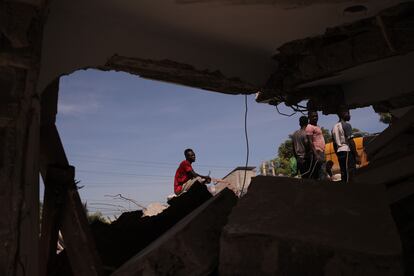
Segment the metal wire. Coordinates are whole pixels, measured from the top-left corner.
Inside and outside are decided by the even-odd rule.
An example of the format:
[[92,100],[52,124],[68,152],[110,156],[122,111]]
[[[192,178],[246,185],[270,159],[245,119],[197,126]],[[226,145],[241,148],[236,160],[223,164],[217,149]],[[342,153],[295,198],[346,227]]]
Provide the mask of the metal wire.
[[247,93],[245,96],[245,110],[244,123],[244,127],[246,143],[246,161],[244,171],[244,176],[242,188],[240,192],[240,197],[243,196],[245,184],[246,183],[247,169],[249,158],[249,144],[247,128],[247,116],[248,112],[247,97]]

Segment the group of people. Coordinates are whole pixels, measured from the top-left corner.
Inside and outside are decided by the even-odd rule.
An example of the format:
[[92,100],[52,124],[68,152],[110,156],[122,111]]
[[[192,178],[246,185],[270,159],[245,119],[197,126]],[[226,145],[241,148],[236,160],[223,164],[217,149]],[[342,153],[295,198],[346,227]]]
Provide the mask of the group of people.
[[[300,129],[295,132],[292,136],[293,151],[296,161],[298,172],[301,178],[307,178],[323,180],[332,178],[332,174],[331,169],[334,162],[330,161],[326,162],[325,155],[325,141],[321,127],[318,124],[318,115],[317,111],[309,111],[307,116],[300,117],[299,121]],[[334,147],[338,160],[341,172],[341,180],[347,183],[356,170],[356,164],[359,163],[359,156],[358,156],[352,134],[352,128],[349,122],[351,117],[349,110],[342,108],[338,111],[339,120],[334,126],[331,133]]]
[[[300,129],[292,135],[293,149],[296,160],[298,172],[302,178],[307,178],[323,180],[332,177],[331,169],[333,164],[332,161],[325,162],[325,141],[321,127],[318,124],[318,115],[317,111],[309,111],[308,116],[302,116],[299,120]],[[341,180],[347,182],[356,169],[356,164],[360,162],[353,139],[352,134],[352,128],[349,123],[350,117],[349,109],[341,109],[338,113],[339,121],[334,126],[332,130],[332,135],[335,151],[337,155],[341,171]],[[195,152],[191,149],[185,149],[184,154],[186,159],[180,163],[175,175],[174,182],[174,194],[179,195],[188,190],[197,182],[207,184],[211,182],[210,176],[204,176],[197,173],[192,169],[192,164],[196,159]]]

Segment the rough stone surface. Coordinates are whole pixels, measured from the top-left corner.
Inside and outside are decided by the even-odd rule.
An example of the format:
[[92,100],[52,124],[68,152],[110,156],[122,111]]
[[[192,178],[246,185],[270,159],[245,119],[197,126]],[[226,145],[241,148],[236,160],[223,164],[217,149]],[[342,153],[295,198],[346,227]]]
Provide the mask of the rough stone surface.
[[254,93],[258,88],[242,81],[236,78],[228,78],[218,71],[199,70],[190,65],[168,60],[159,60],[161,61],[136,58],[131,58],[115,55],[109,59],[106,65],[102,69],[108,70],[113,69],[127,72],[138,75],[142,77],[157,80],[159,80],[191,86],[213,91],[219,91],[223,93],[235,94],[246,93]]
[[[330,28],[322,35],[296,40],[285,44],[278,48],[279,52],[274,58],[279,65],[268,81],[267,86],[259,96],[258,101],[265,102],[273,99],[277,103],[292,99],[291,94],[297,103],[305,99],[309,99],[313,96],[318,96],[315,92],[319,94],[318,101],[325,102],[323,91],[327,89],[323,85],[316,86],[311,90],[300,88],[301,85],[325,78],[334,76],[345,70],[364,64],[408,53],[414,51],[414,23],[413,19],[414,3],[406,2],[391,8],[386,9],[375,16],[357,21],[350,24]],[[389,105],[383,101],[382,105]],[[329,102],[324,105],[329,107]],[[409,104],[403,102],[397,104]],[[359,106],[349,106],[354,108]]]
[[[414,261],[413,263],[414,255],[414,228],[413,224],[414,218],[414,193],[405,193],[405,197],[391,205],[392,213],[400,234],[403,248],[404,252],[405,275],[414,275]],[[414,184],[414,178],[406,180],[406,183],[402,183],[399,185],[409,185],[412,187]]]
[[[91,228],[98,252],[108,273],[115,270],[162,235],[179,221],[212,197],[205,185],[195,184],[189,191],[179,196],[174,198],[168,202],[170,206],[161,213],[155,216],[144,216],[141,210],[132,212],[124,213],[115,221],[110,224],[105,224],[98,221],[92,223]],[[68,275],[74,275],[70,268],[65,249],[59,256],[55,265],[55,269],[52,275],[57,275],[61,276]]]
[[39,189],[38,185],[39,175],[38,158],[40,109],[38,96],[34,88],[36,84],[39,67],[42,24],[39,11],[31,5],[14,1],[0,1],[0,192],[0,230],[0,275],[21,275],[36,274],[38,270],[39,207]]
[[373,104],[373,107],[376,112],[384,112],[382,113],[388,112],[391,110],[401,108],[407,106],[414,105],[414,91],[412,91],[412,92],[397,96],[398,97],[393,97],[389,99],[386,101],[381,101],[377,103]]
[[220,275],[251,275],[255,274],[266,275],[402,275],[402,251],[399,237],[392,219],[383,187],[365,184],[356,185],[286,178],[259,176],[253,179],[248,193],[233,210],[228,223],[224,228],[221,240],[220,262],[219,269]]
[[227,217],[236,202],[236,196],[230,190],[226,189],[206,202],[184,218],[162,236],[121,267],[114,275],[207,275],[215,270],[218,263],[219,245],[219,241],[222,228],[227,221]]
[[292,8],[296,8],[310,5],[315,4],[329,3],[330,4],[335,3],[350,2],[350,0],[294,0],[175,0],[179,3],[183,4],[204,3],[219,3],[237,5],[251,5],[255,4],[274,5],[283,5],[290,9]]
[[38,15],[38,10],[33,6],[29,4],[16,2],[6,2],[4,3],[0,3],[1,6],[0,11],[0,30],[8,39],[11,43],[14,48],[20,48],[27,47],[31,44],[28,36],[30,27],[34,18]]

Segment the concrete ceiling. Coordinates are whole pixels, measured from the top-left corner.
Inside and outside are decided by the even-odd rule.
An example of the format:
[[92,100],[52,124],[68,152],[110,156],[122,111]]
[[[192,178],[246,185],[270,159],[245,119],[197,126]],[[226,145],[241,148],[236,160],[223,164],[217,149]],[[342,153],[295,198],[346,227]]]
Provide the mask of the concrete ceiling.
[[[361,1],[342,0],[326,1],[306,0],[302,1],[252,0],[139,0],[61,0],[51,2],[48,19],[45,27],[42,51],[42,63],[38,88],[40,92],[52,81],[61,75],[68,74],[83,68],[95,68],[123,70],[147,77],[227,93],[253,93],[264,85],[276,66],[272,58],[279,46],[290,41],[324,33],[326,28],[372,16],[381,10],[405,1],[387,0],[372,0]],[[174,79],[175,71],[164,77],[165,67],[172,63],[160,63],[149,72],[142,60],[151,62],[169,60],[181,65],[179,75],[194,70],[199,78],[203,72],[208,72],[209,76],[220,76],[219,84],[214,86],[198,85],[198,81],[191,81],[187,78]],[[108,61],[114,61],[114,54],[121,57],[139,59],[141,66],[135,70],[132,65],[124,69],[125,62],[119,66]],[[366,8],[351,14],[344,10],[355,5],[362,5]],[[228,89],[220,89],[220,84],[228,80],[233,81]],[[162,73],[156,75],[157,69]]]
[[393,98],[402,95],[407,95],[414,92],[414,83],[413,79],[414,73],[414,52],[410,54],[388,58],[383,60],[367,63],[341,72],[335,76],[325,78],[299,86],[301,88],[335,85],[341,85],[345,95],[347,104],[353,106],[364,106],[369,105],[375,102],[384,101],[390,98],[390,94]]

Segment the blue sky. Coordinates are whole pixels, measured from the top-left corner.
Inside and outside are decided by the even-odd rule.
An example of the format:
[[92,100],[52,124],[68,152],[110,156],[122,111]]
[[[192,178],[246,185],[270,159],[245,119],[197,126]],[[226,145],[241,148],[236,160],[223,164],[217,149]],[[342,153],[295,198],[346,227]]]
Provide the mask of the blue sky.
[[[244,131],[244,95],[228,95],[160,82],[143,79],[126,73],[91,70],[81,70],[60,79],[60,86],[57,125],[70,163],[76,167],[76,179],[84,186],[80,191],[82,200],[87,201],[90,211],[99,210],[109,217],[123,210],[135,208],[134,204],[125,201],[112,199],[109,195],[121,194],[143,205],[156,201],[165,202],[166,196],[172,193],[173,176],[178,165],[183,159],[183,150],[189,147],[194,149],[197,159],[193,166],[197,172],[219,178],[224,176],[234,168],[245,164],[246,150]],[[286,117],[278,114],[273,106],[255,103],[254,95],[249,95],[248,100],[248,132],[250,148],[250,158],[249,165],[258,166],[261,162],[274,158],[278,147],[298,126],[299,114],[292,117]],[[371,108],[352,110],[351,124],[355,127],[368,132],[379,132],[385,128]],[[337,119],[335,115],[325,116],[320,115],[320,125],[330,129]],[[285,113],[290,111],[285,108],[281,108]]]

